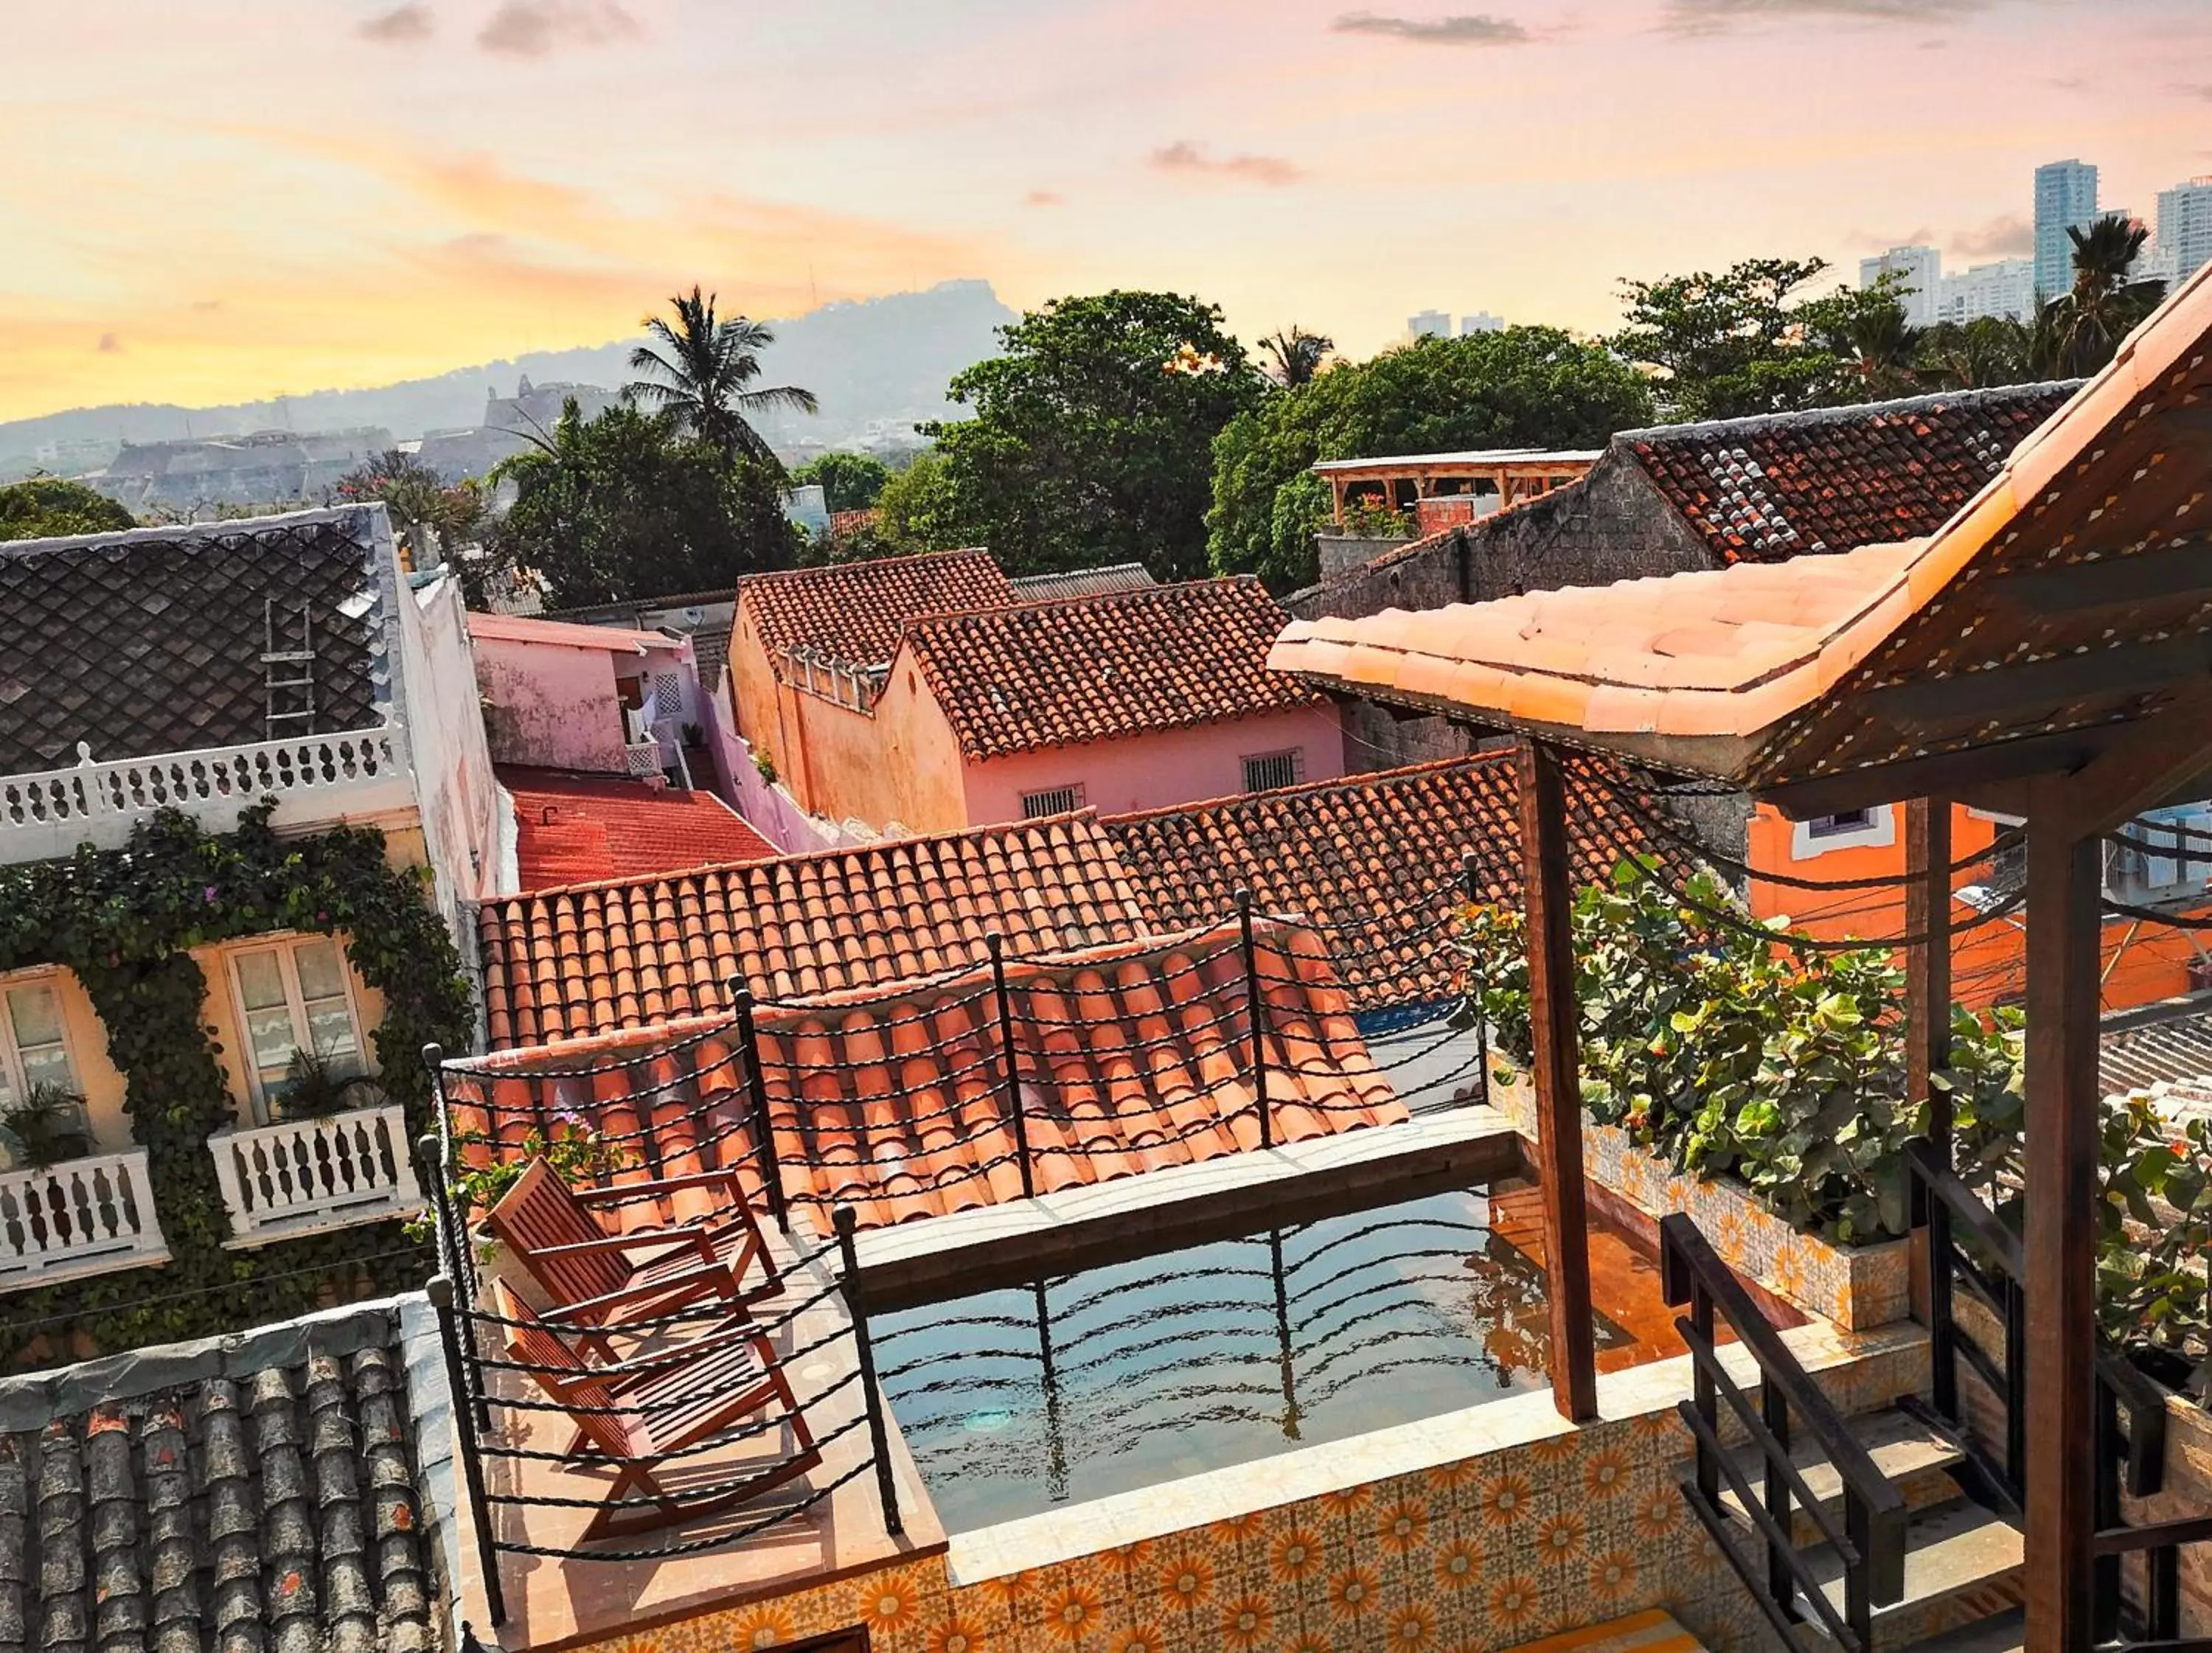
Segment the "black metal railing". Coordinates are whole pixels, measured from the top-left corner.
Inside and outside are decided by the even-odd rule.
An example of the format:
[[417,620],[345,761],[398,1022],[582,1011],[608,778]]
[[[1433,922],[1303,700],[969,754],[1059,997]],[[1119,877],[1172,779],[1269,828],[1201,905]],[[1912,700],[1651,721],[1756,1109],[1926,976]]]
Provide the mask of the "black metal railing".
[[[1982,1198],[1957,1176],[1941,1146],[1920,1138],[1905,1146],[1914,1224],[1926,1230],[1923,1279],[1932,1361],[1930,1400],[1900,1403],[1964,1455],[1967,1490],[2018,1523],[2024,1518],[2026,1440],[2032,1414],[2026,1387],[2026,1262],[2021,1242]],[[2212,1653],[2212,1640],[2180,1638],[2179,1549],[2186,1544],[2212,1541],[2212,1515],[2130,1525],[2124,1517],[2124,1497],[2149,1498],[2162,1489],[2166,1453],[2166,1394],[2117,1350],[2101,1346],[2095,1354],[2097,1459],[2093,1631],[2107,1648],[2159,1649],[2160,1653]],[[1992,1442],[1964,1396],[1963,1381],[1971,1375],[1987,1390],[2001,1442]],[[1996,1323],[2002,1352],[1992,1351],[1958,1316],[1961,1294]],[[2143,1556],[2139,1600],[2130,1601],[2124,1558]]]
[[[1675,1322],[1693,1362],[1693,1398],[1679,1409],[1696,1443],[1693,1467],[1681,1484],[1684,1498],[1784,1644],[1799,1653],[1822,1653],[1802,1636],[1808,1614],[1845,1653],[1872,1653],[1874,1609],[1903,1597],[1906,1504],[1689,1217],[1675,1212],[1660,1221],[1662,1296],[1669,1305],[1691,1309]],[[1830,1546],[1843,1566],[1843,1602],[1839,1611],[1795,1536],[1800,1511]],[[1810,1440],[1836,1472],[1842,1486],[1841,1521],[1808,1487],[1793,1456],[1800,1438]],[[1755,1403],[1732,1376],[1716,1342],[1719,1322],[1725,1322],[1759,1374]],[[1763,1564],[1743,1554],[1722,1498],[1724,1481],[1764,1543]],[[1759,1462],[1749,1474],[1723,1439],[1722,1401],[1755,1449]]]

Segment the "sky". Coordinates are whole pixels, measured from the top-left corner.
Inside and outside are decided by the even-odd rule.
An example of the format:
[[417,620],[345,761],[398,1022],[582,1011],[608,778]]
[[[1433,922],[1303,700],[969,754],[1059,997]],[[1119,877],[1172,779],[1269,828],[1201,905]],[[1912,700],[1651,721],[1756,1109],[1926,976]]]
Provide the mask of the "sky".
[[1455,0],[1445,9],[1333,0],[0,0],[0,420],[109,401],[221,402],[388,382],[520,353],[625,337],[672,291],[696,281],[756,316],[980,276],[1015,307],[1115,286],[1174,289],[1218,302],[1244,338],[1297,323],[1365,356],[1428,307],[1603,331],[1618,321],[1618,283],[1767,255],[1856,258],[1909,240],[1942,246],[1948,267],[2026,251],[2033,166],[2076,155],[2103,167],[2103,202],[2150,217],[2156,190],[2212,168],[2212,0]]

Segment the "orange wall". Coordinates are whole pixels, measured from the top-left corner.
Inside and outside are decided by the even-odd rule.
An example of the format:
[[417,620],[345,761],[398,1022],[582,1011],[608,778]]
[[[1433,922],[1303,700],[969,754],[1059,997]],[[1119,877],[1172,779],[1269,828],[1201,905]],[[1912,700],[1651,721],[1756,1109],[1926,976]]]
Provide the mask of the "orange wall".
[[[2104,926],[2102,1009],[2110,1012],[2185,994],[2190,988],[2185,967],[2194,951],[2187,932],[2119,919]],[[1898,936],[1904,933],[1903,895],[1897,888],[1817,892],[1763,881],[1753,876],[1749,894],[1751,910],[1760,918],[1784,915],[1807,933],[1826,939]],[[1753,869],[1782,871],[1796,878],[1830,881],[1903,878],[1905,863],[1902,805],[1893,805],[1893,841],[1888,845],[1832,848],[1803,860],[1793,858],[1793,823],[1767,805],[1756,805],[1748,828],[1747,860]],[[2014,910],[2005,917],[1983,922],[1954,938],[1953,963],[1954,997],[1978,1009],[2025,991],[2024,911]],[[1986,851],[2002,829],[1999,824],[1954,807],[1952,823],[1952,862]],[[1989,880],[1990,870],[1985,863],[1954,875],[1954,887]],[[1950,916],[1954,928],[1976,920],[1972,910],[1954,902]]]

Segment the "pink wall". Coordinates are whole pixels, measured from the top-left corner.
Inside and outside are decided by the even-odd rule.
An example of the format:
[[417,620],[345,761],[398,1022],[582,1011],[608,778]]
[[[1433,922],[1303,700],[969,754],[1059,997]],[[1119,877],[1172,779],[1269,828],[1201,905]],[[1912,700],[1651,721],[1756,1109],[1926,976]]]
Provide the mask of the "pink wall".
[[622,719],[616,696],[615,657],[607,650],[478,637],[474,643],[477,686],[486,702],[486,725],[493,761],[512,764],[617,773],[625,769]]
[[1292,710],[1185,729],[1157,732],[1134,738],[1023,753],[965,768],[965,824],[979,824],[1021,817],[1021,794],[1071,785],[1082,787],[1084,803],[1103,813],[1119,813],[1239,794],[1245,790],[1243,758],[1298,748],[1303,753],[1302,780],[1333,780],[1346,773],[1341,723],[1334,707]]

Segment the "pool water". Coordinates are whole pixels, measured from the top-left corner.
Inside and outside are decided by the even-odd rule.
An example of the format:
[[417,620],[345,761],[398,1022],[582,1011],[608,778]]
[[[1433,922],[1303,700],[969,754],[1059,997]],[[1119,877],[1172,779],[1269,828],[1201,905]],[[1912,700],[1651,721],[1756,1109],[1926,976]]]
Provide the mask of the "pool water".
[[[1533,1190],[1448,1193],[1249,1233],[869,1317],[882,1387],[947,1529],[959,1531],[1453,1411],[1544,1385],[1548,1326],[1542,1270],[1507,1236],[1527,1234]],[[1632,1336],[1598,1315],[1598,1347],[1623,1350]]]

